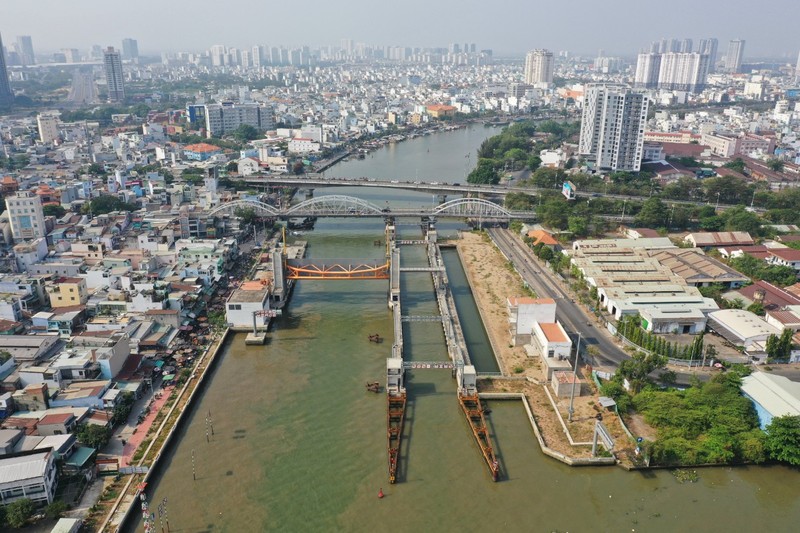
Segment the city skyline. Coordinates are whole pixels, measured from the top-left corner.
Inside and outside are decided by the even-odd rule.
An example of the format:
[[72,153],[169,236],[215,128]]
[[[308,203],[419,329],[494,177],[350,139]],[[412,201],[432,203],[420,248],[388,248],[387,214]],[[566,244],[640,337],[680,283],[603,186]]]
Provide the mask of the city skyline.
[[[188,50],[205,50],[216,44],[244,48],[258,44],[293,46],[335,46],[344,38],[377,46],[407,46],[438,47],[453,42],[477,42],[480,48],[491,48],[500,56],[523,56],[530,49],[539,48],[593,55],[601,48],[609,55],[634,56],[645,42],[672,36],[699,37],[714,34],[722,43],[738,37],[746,40],[748,57],[785,57],[794,62],[800,43],[794,35],[793,16],[774,17],[768,26],[755,24],[753,18],[741,15],[750,7],[742,0],[730,0],[724,10],[686,0],[676,0],[668,11],[627,0],[610,0],[601,4],[580,0],[569,10],[580,17],[555,17],[542,6],[516,0],[503,2],[494,8],[497,23],[491,23],[484,6],[473,1],[442,0],[434,5],[418,0],[408,0],[401,9],[384,8],[363,0],[352,0],[344,11],[340,5],[310,0],[302,11],[290,4],[270,5],[264,16],[281,22],[266,29],[259,16],[243,17],[240,23],[217,26],[219,11],[216,4],[205,0],[176,0],[166,3],[149,0],[111,7],[99,0],[86,0],[81,3],[83,16],[76,16],[75,7],[53,0],[41,0],[34,5],[28,2],[9,2],[4,5],[0,31],[10,40],[19,35],[31,35],[39,53],[74,47],[87,48],[95,44],[118,47],[125,37],[137,39],[142,54]],[[178,32],[166,31],[163,24],[154,23],[154,16],[162,20],[175,21],[190,18],[193,31]],[[231,0],[225,6],[230,14],[255,11],[251,2]],[[798,8],[788,0],[776,0],[771,6],[771,11],[790,13]],[[620,14],[633,12],[635,7],[636,20],[625,20]],[[441,20],[452,20],[451,30],[443,29]],[[114,24],[100,24],[110,17],[114,18]],[[647,19],[658,24],[639,24]]]

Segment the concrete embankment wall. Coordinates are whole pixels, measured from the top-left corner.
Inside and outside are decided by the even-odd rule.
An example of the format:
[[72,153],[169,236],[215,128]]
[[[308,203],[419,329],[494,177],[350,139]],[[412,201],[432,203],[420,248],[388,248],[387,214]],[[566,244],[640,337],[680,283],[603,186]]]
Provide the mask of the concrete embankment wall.
[[525,409],[538,442],[543,453],[548,456],[571,466],[602,466],[615,465],[617,460],[613,457],[579,458],[569,457],[548,447],[544,441],[533,414],[528,401],[525,395],[521,393],[480,393],[478,397],[488,400],[521,400]]
[[[198,361],[198,365],[204,362],[206,363],[194,389],[190,393],[186,403],[174,424],[169,430],[161,448],[150,465],[149,471],[140,482],[149,482],[160,474],[160,463],[162,458],[170,449],[173,444],[173,438],[186,422],[194,409],[196,399],[201,396],[214,373],[219,358],[218,355],[235,332],[230,329],[226,329],[222,336],[202,361]],[[139,504],[139,500],[134,498],[129,505],[115,530],[119,531],[124,529],[134,517],[138,518]],[[180,398],[174,404],[173,408],[177,408]],[[167,421],[172,413],[170,411],[165,418]],[[158,437],[157,433],[153,438],[153,443]],[[128,490],[127,484],[123,494]]]

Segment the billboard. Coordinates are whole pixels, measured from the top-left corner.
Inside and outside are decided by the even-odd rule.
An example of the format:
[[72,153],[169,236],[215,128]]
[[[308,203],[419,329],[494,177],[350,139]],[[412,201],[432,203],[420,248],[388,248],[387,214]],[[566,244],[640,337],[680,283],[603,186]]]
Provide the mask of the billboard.
[[568,200],[572,200],[576,198],[576,188],[573,183],[569,181],[564,181],[562,188],[562,193]]

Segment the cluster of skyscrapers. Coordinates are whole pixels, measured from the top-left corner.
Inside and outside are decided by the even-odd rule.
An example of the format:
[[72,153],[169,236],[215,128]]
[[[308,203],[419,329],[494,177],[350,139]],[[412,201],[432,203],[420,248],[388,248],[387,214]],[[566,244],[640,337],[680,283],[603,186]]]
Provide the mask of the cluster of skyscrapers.
[[[638,55],[634,83],[638,88],[673,90],[699,93],[705,88],[708,74],[715,72],[717,62],[718,40],[714,38],[701,40],[697,50],[693,49],[692,39],[675,40],[664,40],[653,42],[648,51],[643,51]],[[730,41],[724,64],[725,70],[730,73],[737,73],[741,70],[745,41],[740,39]]]

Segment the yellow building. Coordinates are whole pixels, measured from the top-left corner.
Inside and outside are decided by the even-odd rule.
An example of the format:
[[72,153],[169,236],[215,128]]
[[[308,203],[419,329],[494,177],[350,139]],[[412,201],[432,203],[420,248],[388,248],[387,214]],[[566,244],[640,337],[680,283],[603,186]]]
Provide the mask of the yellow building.
[[429,105],[426,109],[429,115],[434,118],[452,117],[455,116],[456,108],[452,106],[448,105],[436,104],[438,105]]
[[56,278],[46,285],[51,307],[58,308],[85,305],[89,297],[85,279],[74,277]]

